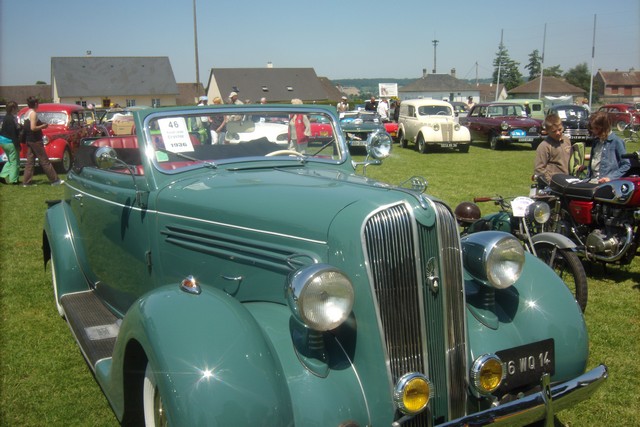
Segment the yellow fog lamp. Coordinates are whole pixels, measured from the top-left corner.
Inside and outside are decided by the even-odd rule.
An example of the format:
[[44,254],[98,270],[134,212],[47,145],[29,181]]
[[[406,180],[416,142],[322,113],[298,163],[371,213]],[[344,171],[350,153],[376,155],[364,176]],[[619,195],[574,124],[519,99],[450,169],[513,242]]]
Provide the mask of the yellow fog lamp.
[[484,395],[493,393],[501,384],[506,375],[506,372],[503,364],[499,357],[494,354],[486,354],[479,357],[473,363],[470,374],[472,385],[479,394]]
[[433,397],[433,387],[427,377],[420,373],[412,372],[404,375],[399,379],[395,387],[394,394],[394,401],[397,407],[402,413],[411,415],[416,414],[424,410],[429,402],[430,398]]

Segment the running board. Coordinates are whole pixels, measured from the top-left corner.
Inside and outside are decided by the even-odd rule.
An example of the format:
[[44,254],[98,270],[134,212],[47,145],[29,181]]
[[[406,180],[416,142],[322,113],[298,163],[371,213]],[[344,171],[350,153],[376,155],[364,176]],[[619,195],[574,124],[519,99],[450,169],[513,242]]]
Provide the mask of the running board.
[[93,290],[63,295],[60,299],[67,321],[91,369],[95,371],[96,364],[99,360],[111,357],[114,349],[121,321],[110,311],[104,306]]

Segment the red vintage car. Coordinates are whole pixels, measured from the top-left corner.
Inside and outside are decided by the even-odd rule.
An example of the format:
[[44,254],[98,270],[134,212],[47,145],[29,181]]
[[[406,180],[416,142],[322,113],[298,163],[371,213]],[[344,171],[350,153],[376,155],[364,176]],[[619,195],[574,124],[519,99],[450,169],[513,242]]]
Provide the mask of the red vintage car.
[[491,149],[499,149],[513,143],[523,143],[530,144],[534,150],[544,138],[541,127],[541,121],[527,116],[523,105],[511,103],[494,102],[474,105],[466,117],[459,117],[459,123],[469,129],[472,141],[488,142]]
[[[81,106],[73,104],[41,103],[38,107],[37,113],[38,119],[43,123],[50,125],[43,130],[45,150],[57,173],[67,173],[71,168],[73,158],[82,138],[97,136],[98,132],[92,119],[93,115]],[[18,112],[18,121],[22,124],[27,117],[28,108],[24,108]],[[27,149],[26,144],[22,144],[20,155],[21,164],[26,163]]]
[[617,129],[619,131],[623,131],[626,126],[630,123],[634,125],[640,124],[640,112],[635,108],[634,104],[626,103],[621,103],[617,104],[608,104],[604,105],[598,109],[598,112],[603,112],[607,113],[610,122],[613,129]]

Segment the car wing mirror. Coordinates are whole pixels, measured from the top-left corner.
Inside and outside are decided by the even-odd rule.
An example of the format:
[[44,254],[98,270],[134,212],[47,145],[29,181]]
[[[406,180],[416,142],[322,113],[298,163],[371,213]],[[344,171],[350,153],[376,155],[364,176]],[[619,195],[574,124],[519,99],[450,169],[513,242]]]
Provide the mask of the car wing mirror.
[[103,146],[105,147],[100,147],[95,151],[94,158],[96,166],[100,169],[109,169],[118,164],[127,168],[132,178],[134,187],[136,192],[136,203],[142,208],[146,208],[148,200],[148,192],[139,189],[136,180],[136,173],[134,168],[130,165],[118,158],[116,150],[110,146]]
[[104,146],[106,147],[101,147],[96,150],[94,156],[95,163],[99,169],[109,169],[115,165],[119,160],[116,152],[114,148],[109,146]]

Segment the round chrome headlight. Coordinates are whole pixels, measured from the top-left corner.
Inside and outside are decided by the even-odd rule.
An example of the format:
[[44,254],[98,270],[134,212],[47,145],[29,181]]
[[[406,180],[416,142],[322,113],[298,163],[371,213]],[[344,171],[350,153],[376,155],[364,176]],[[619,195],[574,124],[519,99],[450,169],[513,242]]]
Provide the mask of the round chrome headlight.
[[394,401],[397,407],[402,413],[411,415],[419,413],[425,409],[430,399],[434,395],[433,388],[427,377],[420,373],[413,372],[403,375],[398,381],[394,390]]
[[506,375],[506,371],[502,362],[499,357],[494,354],[486,354],[479,357],[473,363],[470,373],[471,382],[474,388],[479,394],[484,395],[494,392],[501,384]]
[[43,141],[43,145],[47,145],[50,142],[48,137],[45,135],[42,140]]
[[550,219],[551,211],[549,204],[545,202],[541,201],[537,201],[527,206],[526,215],[529,220],[534,221],[540,224],[544,224]]
[[500,126],[502,130],[506,130],[505,131],[509,129],[509,124],[505,121],[503,121]]
[[460,130],[461,128],[460,124],[459,123],[455,123],[454,126],[454,131],[456,131],[456,132]]
[[498,231],[487,231],[467,235],[462,240],[463,260],[465,268],[473,277],[483,283],[498,289],[504,289],[514,284],[519,278],[523,268],[525,258],[523,245],[513,235]]
[[439,131],[440,129],[440,125],[437,123],[433,125],[433,130],[435,131]]
[[334,329],[344,322],[348,317],[352,310],[354,299],[353,287],[348,277],[341,271],[331,266],[324,264],[315,264],[296,271],[290,278],[286,291],[288,304],[297,319],[311,329],[319,331],[326,331]]
[[374,158],[380,160],[385,158],[389,156],[391,151],[392,143],[392,139],[390,135],[385,132],[378,131],[369,135],[367,139],[367,152]]

